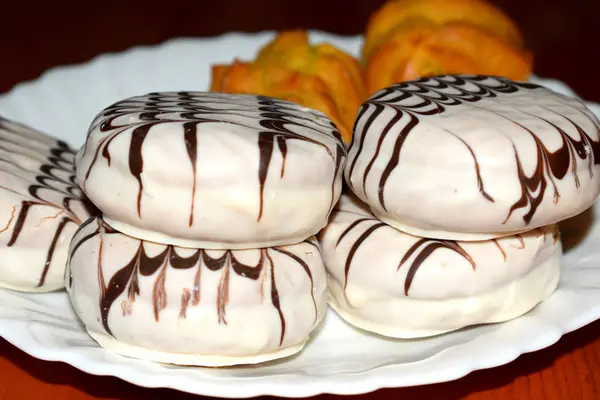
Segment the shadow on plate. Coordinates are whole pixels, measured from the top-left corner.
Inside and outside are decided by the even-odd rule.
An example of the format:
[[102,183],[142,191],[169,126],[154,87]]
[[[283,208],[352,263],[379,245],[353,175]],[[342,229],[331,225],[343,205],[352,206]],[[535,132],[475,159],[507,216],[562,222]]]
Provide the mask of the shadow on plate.
[[563,245],[563,251],[566,253],[573,249],[586,238],[593,225],[596,211],[594,205],[582,213],[559,223],[559,228]]

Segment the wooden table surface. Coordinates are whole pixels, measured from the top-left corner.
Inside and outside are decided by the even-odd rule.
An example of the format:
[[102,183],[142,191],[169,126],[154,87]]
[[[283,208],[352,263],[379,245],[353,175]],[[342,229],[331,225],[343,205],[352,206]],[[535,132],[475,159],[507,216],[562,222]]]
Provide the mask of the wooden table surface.
[[[225,0],[211,2],[194,0],[77,2],[59,0],[37,4],[30,2],[3,2],[1,7],[0,40],[1,57],[0,92],[8,90],[18,82],[35,78],[46,69],[56,65],[83,62],[100,53],[124,50],[137,44],[156,44],[173,37],[214,35],[232,30],[253,32],[270,29],[309,28],[344,34],[361,34],[370,13],[382,4],[384,0]],[[569,400],[600,399],[600,322],[596,322],[564,337],[554,346],[538,352],[521,356],[512,364],[475,373],[454,382],[414,388],[381,390],[362,398],[440,399],[505,400],[520,399],[565,399]],[[539,75],[563,80],[588,100],[600,102],[600,81],[598,74],[600,47],[595,21],[600,12],[600,0],[498,0],[498,4],[518,22],[536,56],[535,72]],[[133,399],[166,398],[176,400],[196,397],[169,390],[152,390],[139,388],[114,378],[90,376],[65,364],[40,361],[29,356],[0,338],[0,400],[25,399]]]

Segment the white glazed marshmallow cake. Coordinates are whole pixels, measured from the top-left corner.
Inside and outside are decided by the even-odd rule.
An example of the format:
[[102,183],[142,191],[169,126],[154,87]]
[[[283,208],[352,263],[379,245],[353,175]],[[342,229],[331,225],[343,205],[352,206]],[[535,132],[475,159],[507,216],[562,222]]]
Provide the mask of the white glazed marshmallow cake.
[[349,323],[362,329],[395,338],[414,338],[432,336],[476,324],[502,322],[518,317],[549,297],[558,285],[562,250],[556,225],[541,227],[526,233],[486,241],[464,242],[423,238],[404,233],[382,222],[373,216],[368,207],[354,196],[343,194],[331,217],[330,224],[320,233],[320,242],[328,276],[329,302],[333,309]]
[[166,92],[125,99],[105,109],[92,122],[85,145],[80,150],[77,157],[77,175],[84,191],[104,214],[105,221],[115,229],[141,239],[187,247],[234,249],[265,247],[299,242],[315,234],[326,225],[327,219],[341,192],[346,148],[336,127],[324,114],[287,102],[259,96],[196,92]]
[[0,117],[0,287],[23,291],[51,291],[63,288],[65,267],[70,240],[80,223],[88,218],[92,207],[85,201],[82,193],[75,182],[75,152],[67,144],[24,125]]
[[324,317],[327,307],[326,278],[318,243],[314,236],[294,245],[258,249],[236,250],[208,250],[184,248],[142,241],[115,231],[99,217],[87,220],[75,235],[71,244],[65,284],[75,310],[90,334],[101,346],[124,355],[146,360],[185,365],[220,366],[258,363],[291,355],[301,350],[311,333]]
[[555,223],[580,213],[592,205],[600,192],[600,171],[599,120],[581,101],[529,83],[516,83],[506,79],[481,76],[439,76],[401,83],[379,91],[363,104],[357,116],[354,140],[349,151],[344,177],[354,193],[368,204],[379,219],[397,228],[416,235],[446,239],[483,240],[524,231]]

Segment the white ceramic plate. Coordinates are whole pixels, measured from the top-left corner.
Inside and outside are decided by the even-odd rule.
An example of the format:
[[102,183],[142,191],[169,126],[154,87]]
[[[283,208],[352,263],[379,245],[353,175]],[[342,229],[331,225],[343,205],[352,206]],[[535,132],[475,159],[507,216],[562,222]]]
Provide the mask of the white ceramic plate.
[[[563,233],[567,239],[566,247],[574,245],[564,258],[564,270],[558,290],[549,300],[523,317],[507,323],[476,327],[425,340],[399,341],[380,338],[351,328],[330,312],[314,338],[301,354],[293,358],[260,366],[213,369],[168,366],[125,358],[100,348],[85,333],[72,310],[65,292],[46,294],[24,294],[0,290],[0,335],[26,352],[41,359],[63,361],[91,374],[113,375],[138,385],[152,387],[168,387],[199,394],[226,397],[248,397],[260,395],[275,395],[287,397],[304,397],[322,393],[357,394],[382,388],[425,384],[456,379],[476,370],[508,363],[523,353],[537,350],[552,345],[565,333],[579,328],[600,317],[600,224],[591,211],[565,224]],[[251,58],[258,48],[272,37],[272,32],[258,35],[231,34],[220,38],[175,40],[157,47],[137,48],[121,54],[103,55],[86,64],[51,70],[36,81],[22,84],[0,98],[0,114],[54,134],[76,146],[81,145],[89,122],[100,109],[124,97],[160,90],[207,90],[210,63],[230,61],[234,57]],[[314,40],[329,40],[356,55],[360,45],[360,37],[346,38],[314,33]],[[563,84],[554,80],[535,80],[561,92],[574,94]],[[595,113],[600,115],[600,105],[590,104]]]

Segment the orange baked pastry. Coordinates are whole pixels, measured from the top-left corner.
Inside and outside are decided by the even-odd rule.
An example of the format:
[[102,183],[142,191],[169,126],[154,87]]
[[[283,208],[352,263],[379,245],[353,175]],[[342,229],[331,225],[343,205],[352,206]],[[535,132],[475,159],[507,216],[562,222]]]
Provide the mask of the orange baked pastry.
[[365,68],[367,90],[369,94],[396,82],[408,80],[430,75],[460,73],[466,73],[504,76],[516,80],[526,80],[532,72],[532,54],[525,48],[523,38],[518,28],[511,19],[493,5],[484,0],[391,0],[373,14],[369,21],[362,53],[362,58]]
[[235,61],[228,65],[213,65],[211,91],[231,93],[247,93],[270,96],[287,100],[321,111],[328,115],[337,126],[346,142],[351,142],[354,119],[360,105],[364,100],[366,95],[361,67],[358,61],[348,54],[327,43],[310,45],[306,31],[289,31],[281,33],[271,42],[261,49],[254,61],[250,62]]

